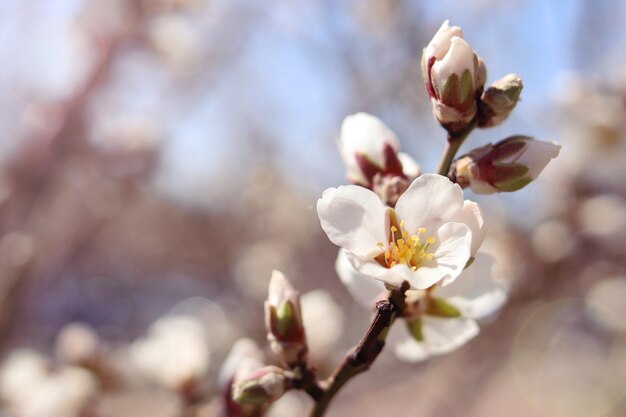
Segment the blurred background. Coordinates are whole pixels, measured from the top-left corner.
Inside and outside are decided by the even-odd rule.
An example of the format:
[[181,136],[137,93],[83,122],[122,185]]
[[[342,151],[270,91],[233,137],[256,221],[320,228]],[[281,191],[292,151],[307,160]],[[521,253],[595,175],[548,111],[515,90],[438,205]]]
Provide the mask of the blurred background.
[[[325,377],[366,329],[370,318],[351,298],[334,273],[336,250],[320,229],[314,206],[323,189],[346,182],[336,143],[342,118],[358,111],[373,113],[389,125],[426,172],[433,172],[444,143],[444,131],[434,122],[419,70],[420,53],[445,18],[464,29],[466,39],[487,64],[489,83],[511,71],[521,74],[525,85],[521,102],[504,126],[475,132],[464,146],[465,150],[518,133],[558,141],[564,148],[538,181],[514,195],[467,196],[483,204],[490,229],[488,245],[497,255],[500,273],[511,285],[510,301],[474,341],[454,353],[419,364],[404,364],[385,351],[370,372],[357,378],[340,394],[328,415],[467,416],[617,417],[626,415],[626,35],[626,2],[615,0],[481,0],[472,2],[413,0],[37,0],[1,0],[0,13],[0,417],[217,416],[227,370],[225,359],[237,339],[250,336],[267,353],[261,308],[272,268],[282,269],[305,294],[304,307],[313,359]],[[298,394],[288,394],[270,410],[272,416],[304,416],[311,402]]]

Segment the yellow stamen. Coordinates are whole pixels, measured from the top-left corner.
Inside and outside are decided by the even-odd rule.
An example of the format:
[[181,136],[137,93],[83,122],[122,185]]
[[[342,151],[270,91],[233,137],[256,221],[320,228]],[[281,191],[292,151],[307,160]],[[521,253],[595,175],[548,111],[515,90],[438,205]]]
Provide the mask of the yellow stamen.
[[[384,256],[384,260],[380,261],[383,266],[390,268],[399,264],[405,264],[413,271],[417,270],[425,260],[433,260],[434,254],[429,251],[429,246],[433,244],[436,240],[433,236],[430,237],[424,241],[419,237],[426,232],[426,228],[419,228],[417,234],[411,235],[408,230],[404,230],[405,224],[404,219],[399,222],[395,221],[390,228],[389,244],[387,245],[383,242],[376,243]],[[386,246],[387,249],[383,251]]]

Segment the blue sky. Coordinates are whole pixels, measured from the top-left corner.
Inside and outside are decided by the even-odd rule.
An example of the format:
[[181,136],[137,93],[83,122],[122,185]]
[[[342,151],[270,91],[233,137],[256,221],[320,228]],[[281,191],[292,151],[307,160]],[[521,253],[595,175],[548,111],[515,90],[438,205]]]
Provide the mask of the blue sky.
[[[384,41],[384,35],[370,34],[355,36],[346,12],[359,1],[275,1],[271,3],[255,0],[213,0],[203,16],[193,16],[200,21],[210,21],[211,15],[237,5],[261,10],[263,15],[244,47],[242,55],[209,86],[198,85],[197,90],[179,100],[169,100],[177,82],[158,76],[136,77],[127,92],[127,101],[135,103],[147,94],[149,111],[161,108],[167,134],[158,178],[160,190],[174,199],[193,201],[199,187],[214,192],[234,167],[253,165],[258,156],[247,153],[250,125],[261,131],[277,155],[275,161],[291,180],[304,182],[313,192],[343,182],[343,168],[334,145],[343,117],[350,113],[363,110],[346,99],[346,89],[350,82],[349,74],[337,63],[343,53],[335,36],[349,34],[355,48]],[[412,17],[417,25],[428,25],[433,34],[444,19],[464,29],[465,37],[487,64],[491,81],[510,72],[518,72],[524,80],[523,100],[514,114],[504,126],[476,133],[468,142],[467,146],[476,146],[517,133],[555,138],[558,132],[547,116],[556,85],[566,72],[578,70],[597,75],[613,62],[625,63],[626,31],[622,29],[626,7],[623,1],[595,0],[592,6],[609,12],[610,20],[590,30],[588,42],[580,45],[579,18],[588,3],[584,0],[514,0],[508,1],[480,0],[469,2],[442,0],[414,2]],[[33,83],[58,82],[72,73],[61,45],[38,44],[38,49],[21,43],[32,31],[20,25],[21,17],[28,16],[47,22],[70,15],[80,6],[82,0],[38,1],[25,6],[20,0],[1,0],[0,8],[0,54],[7,66],[5,73],[20,73],[12,59],[30,49],[41,52],[33,58],[51,63],[43,77],[34,77]],[[374,105],[374,111],[397,132],[405,149],[415,155],[425,171],[433,171],[443,142],[443,132],[430,117],[426,106],[424,117],[416,119],[403,101]],[[13,118],[12,101],[0,102],[0,120]],[[388,45],[385,57],[379,57],[392,67],[395,59],[393,45]],[[365,53],[357,62],[366,70],[370,60],[379,58]],[[427,98],[421,83],[416,83],[414,94],[420,94],[426,104]],[[150,59],[143,59],[147,75],[155,72]],[[222,42],[215,34],[202,42]],[[579,54],[581,47],[594,48],[595,52]],[[366,88],[381,88],[374,79]],[[580,56],[594,57],[593,62],[581,61]],[[603,40],[593,42],[598,30]],[[0,72],[0,85],[7,82]]]

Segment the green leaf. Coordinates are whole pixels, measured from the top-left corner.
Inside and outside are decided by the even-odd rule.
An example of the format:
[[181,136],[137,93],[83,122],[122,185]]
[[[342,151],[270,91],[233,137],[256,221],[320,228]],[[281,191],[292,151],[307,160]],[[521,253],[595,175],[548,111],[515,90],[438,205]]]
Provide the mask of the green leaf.
[[455,74],[451,74],[446,80],[443,87],[440,91],[440,100],[445,104],[451,107],[457,107],[459,103],[458,99],[459,77]]
[[447,318],[456,318],[461,316],[461,313],[458,309],[442,299],[431,297],[426,310],[426,314],[433,316]]
[[470,98],[473,102],[474,88],[473,81],[474,81],[473,77],[469,69],[466,69],[463,73],[460,80],[458,87],[458,93],[457,91],[459,103],[466,103]]
[[290,301],[285,302],[278,307],[276,311],[276,315],[278,320],[278,326],[277,330],[280,335],[285,335],[288,329],[293,318],[293,307]]
[[417,318],[412,320],[407,321],[407,326],[410,333],[418,342],[423,342],[424,338],[422,326],[422,320],[421,318]]
[[520,178],[517,178],[507,181],[500,182],[495,185],[500,191],[509,192],[513,192],[521,189],[533,181],[533,177],[524,177]]

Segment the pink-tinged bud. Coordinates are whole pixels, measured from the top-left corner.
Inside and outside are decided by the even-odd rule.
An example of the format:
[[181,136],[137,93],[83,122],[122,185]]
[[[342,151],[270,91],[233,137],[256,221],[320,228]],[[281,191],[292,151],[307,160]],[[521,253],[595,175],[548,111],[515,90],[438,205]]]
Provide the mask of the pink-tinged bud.
[[469,186],[476,194],[490,194],[498,192],[510,192],[519,190],[535,179],[550,161],[558,155],[561,146],[554,143],[535,140],[531,137],[521,136],[513,136],[494,144],[490,144],[474,150],[457,160],[452,166],[451,173],[457,183],[463,187]]
[[269,342],[273,351],[286,363],[290,366],[294,366],[305,360],[308,351],[300,306],[300,293],[293,288],[281,271],[274,270],[270,279],[268,299],[265,303],[265,319]]
[[287,390],[291,388],[291,380],[283,369],[273,366],[266,366],[252,372],[234,383],[232,390],[232,396],[234,400],[240,403],[260,405],[272,403],[281,397]]
[[476,97],[482,90],[486,77],[486,68],[467,42],[462,37],[462,30],[456,26],[449,27],[448,21],[445,21],[423,52],[422,59],[422,71],[425,84],[433,105],[433,112],[435,117],[442,126],[451,132],[460,131],[473,119],[476,113]]
[[419,174],[416,163],[407,155],[399,152],[400,146],[396,136],[380,119],[365,113],[358,113],[345,118],[342,125],[340,138],[338,144],[341,156],[347,168],[347,177],[351,182],[372,189],[376,177],[389,177],[414,178]]
[[479,104],[478,126],[483,127],[492,127],[501,124],[509,115],[515,107],[519,99],[523,86],[521,78],[516,74],[509,74],[504,77],[494,82],[482,95]]

